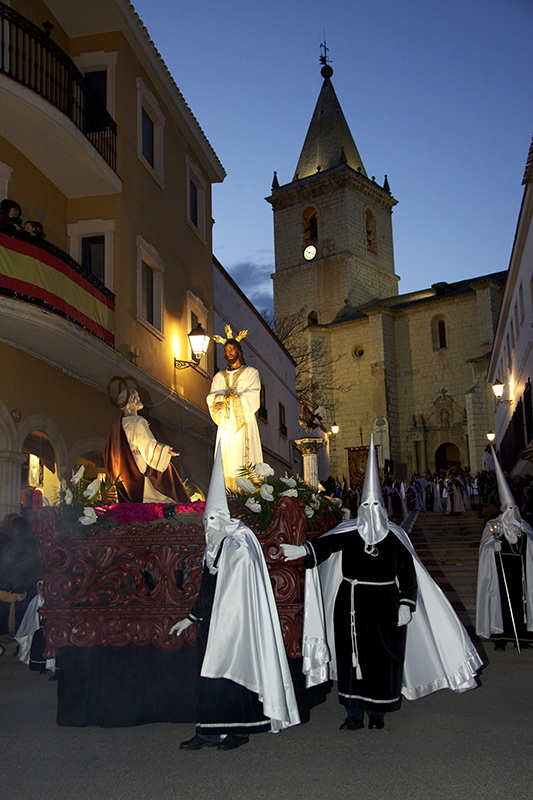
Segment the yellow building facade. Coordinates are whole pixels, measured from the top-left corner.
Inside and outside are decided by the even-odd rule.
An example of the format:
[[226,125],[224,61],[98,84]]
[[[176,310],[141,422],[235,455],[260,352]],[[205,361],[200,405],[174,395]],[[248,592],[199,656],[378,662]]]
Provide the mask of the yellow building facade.
[[206,490],[212,457],[213,429],[205,403],[212,372],[212,351],[193,369],[175,370],[174,359],[190,360],[188,333],[199,321],[210,334],[213,326],[211,185],[224,179],[224,170],[130,3],[125,0],[14,1],[0,4],[4,41],[0,73],[0,199],[16,200],[22,210],[22,219],[40,221],[47,237],[42,247],[1,227],[0,263],[0,519],[28,503],[34,489],[39,487],[50,503],[57,497],[60,479],[85,460],[98,468],[111,424],[120,412],[114,404],[122,378],[138,389],[155,436],[181,453],[176,465],[182,477]]

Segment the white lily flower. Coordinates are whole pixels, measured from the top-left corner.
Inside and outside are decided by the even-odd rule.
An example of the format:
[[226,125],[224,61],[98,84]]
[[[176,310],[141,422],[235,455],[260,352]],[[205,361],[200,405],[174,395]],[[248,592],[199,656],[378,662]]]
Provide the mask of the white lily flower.
[[311,507],[306,505],[305,508],[305,513],[307,518],[309,518],[313,517],[314,513],[314,511]]
[[85,471],[85,467],[83,464],[73,476],[72,475],[71,482],[75,485],[77,485],[83,476]]
[[260,488],[260,496],[265,500],[269,502],[274,502],[274,493],[273,495],[274,489],[272,485],[264,483]]
[[343,520],[347,520],[351,519],[351,513],[349,508],[342,508],[342,510]]
[[61,482],[61,489],[64,491],[66,491],[67,487],[67,484],[65,479],[62,479]]
[[284,483],[290,488],[294,488],[298,485],[295,479],[291,477],[287,478],[288,477],[280,477],[280,480]]
[[331,500],[332,504],[338,508],[341,508],[342,506],[342,502],[341,498],[333,497]]
[[256,464],[254,468],[255,472],[258,477],[268,477],[274,475],[274,470],[271,466],[264,462],[260,462]]
[[89,525],[95,523],[97,520],[97,516],[95,511],[92,507],[88,507],[84,509],[84,515],[79,518],[79,522],[84,525]]
[[198,501],[202,499],[200,495],[198,493],[194,493],[190,498],[190,502],[193,503]]
[[298,495],[297,489],[293,488],[291,488],[279,494],[280,497],[297,497]]
[[259,513],[262,509],[261,505],[252,497],[249,497],[245,504],[251,511],[255,513]]
[[236,479],[236,482],[238,487],[247,493],[251,493],[255,491],[256,487],[249,479],[242,477]]
[[68,488],[66,488],[64,496],[64,500],[67,505],[71,505],[73,499],[73,495],[72,491]]
[[92,481],[87,487],[85,491],[83,492],[83,496],[88,498],[90,500],[97,494],[100,488],[100,480],[97,478]]

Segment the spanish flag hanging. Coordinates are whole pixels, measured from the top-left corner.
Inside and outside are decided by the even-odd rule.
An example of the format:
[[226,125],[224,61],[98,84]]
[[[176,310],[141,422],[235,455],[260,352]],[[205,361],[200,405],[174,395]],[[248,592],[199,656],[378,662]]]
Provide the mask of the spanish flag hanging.
[[61,314],[92,333],[110,345],[114,347],[114,300],[70,266],[42,248],[0,233],[0,291],[5,290],[16,293]]

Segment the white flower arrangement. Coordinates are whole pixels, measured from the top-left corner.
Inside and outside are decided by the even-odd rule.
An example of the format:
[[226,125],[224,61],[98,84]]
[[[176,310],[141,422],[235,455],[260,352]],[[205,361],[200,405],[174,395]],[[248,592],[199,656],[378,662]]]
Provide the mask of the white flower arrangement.
[[[251,511],[255,520],[265,531],[272,520],[276,501],[282,498],[294,498],[303,501],[306,518],[313,521],[313,525],[319,527],[327,523],[327,530],[339,522],[346,516],[340,498],[328,498],[314,491],[297,476],[287,475],[280,477],[275,477],[273,468],[266,463],[262,462],[255,465],[249,465],[242,468],[240,476],[236,480],[238,490],[230,493],[230,507],[235,515],[247,520]],[[239,510],[245,514],[239,514]]]
[[257,487],[252,483],[252,481],[244,477],[239,477],[236,481],[238,488],[247,493],[253,493]]
[[97,519],[96,511],[92,507],[88,507],[84,509],[83,516],[79,517],[79,522],[84,525],[90,525],[95,523]]
[[100,488],[100,481],[97,477],[88,485],[86,489],[83,493],[83,496],[87,498],[88,500],[92,500],[98,492]]
[[247,499],[245,506],[249,508],[252,512],[256,513],[260,513],[262,509],[262,508],[261,504],[257,502],[253,496],[252,496]]
[[259,491],[261,498],[269,502],[273,502],[275,498],[274,497],[274,488],[271,484],[263,483],[260,488]]
[[274,475],[274,470],[271,466],[264,462],[260,462],[254,465],[254,469],[255,473],[258,478],[264,478],[269,477]]

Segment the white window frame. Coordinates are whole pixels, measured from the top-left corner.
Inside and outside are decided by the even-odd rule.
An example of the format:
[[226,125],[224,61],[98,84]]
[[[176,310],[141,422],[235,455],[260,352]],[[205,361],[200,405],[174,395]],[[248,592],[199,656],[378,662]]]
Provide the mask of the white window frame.
[[86,237],[104,235],[104,268],[105,286],[113,292],[114,272],[113,237],[117,220],[113,219],[105,220],[101,218],[95,219],[78,220],[78,222],[67,225],[67,233],[69,237],[69,254],[81,265],[82,253],[82,239]]
[[8,198],[8,187],[11,177],[13,169],[6,164],[0,161],[0,201]]
[[[190,227],[199,238],[201,242],[205,245],[207,244],[206,233],[206,221],[207,211],[206,207],[207,191],[207,182],[203,176],[199,168],[191,158],[187,154],[186,159],[186,196],[187,222]],[[198,226],[191,220],[190,196],[190,183],[192,182],[197,188]]]
[[[155,248],[138,235],[136,239],[137,253],[137,311],[136,320],[161,341],[165,339],[164,330],[164,305],[163,300],[165,263],[160,257]],[[154,325],[142,316],[142,267],[143,261],[153,270],[154,284],[153,310],[154,314]]]
[[[208,310],[199,297],[195,296],[191,291],[187,291],[187,326],[186,335],[187,337],[191,329],[191,313],[195,314],[200,324],[207,333],[209,319],[208,314]],[[208,377],[208,370],[207,352],[201,359],[197,368],[204,376]],[[187,344],[188,350],[187,360],[191,356],[189,344]]]
[[88,72],[103,70],[105,69],[107,74],[106,93],[106,109],[113,119],[115,119],[116,93],[116,66],[118,58],[118,51],[97,51],[82,53],[72,59],[78,68],[84,75]]
[[[164,134],[165,118],[155,97],[139,76],[136,80],[137,88],[137,156],[161,188],[164,188]],[[154,124],[154,167],[149,163],[142,153],[142,114],[143,108]]]

